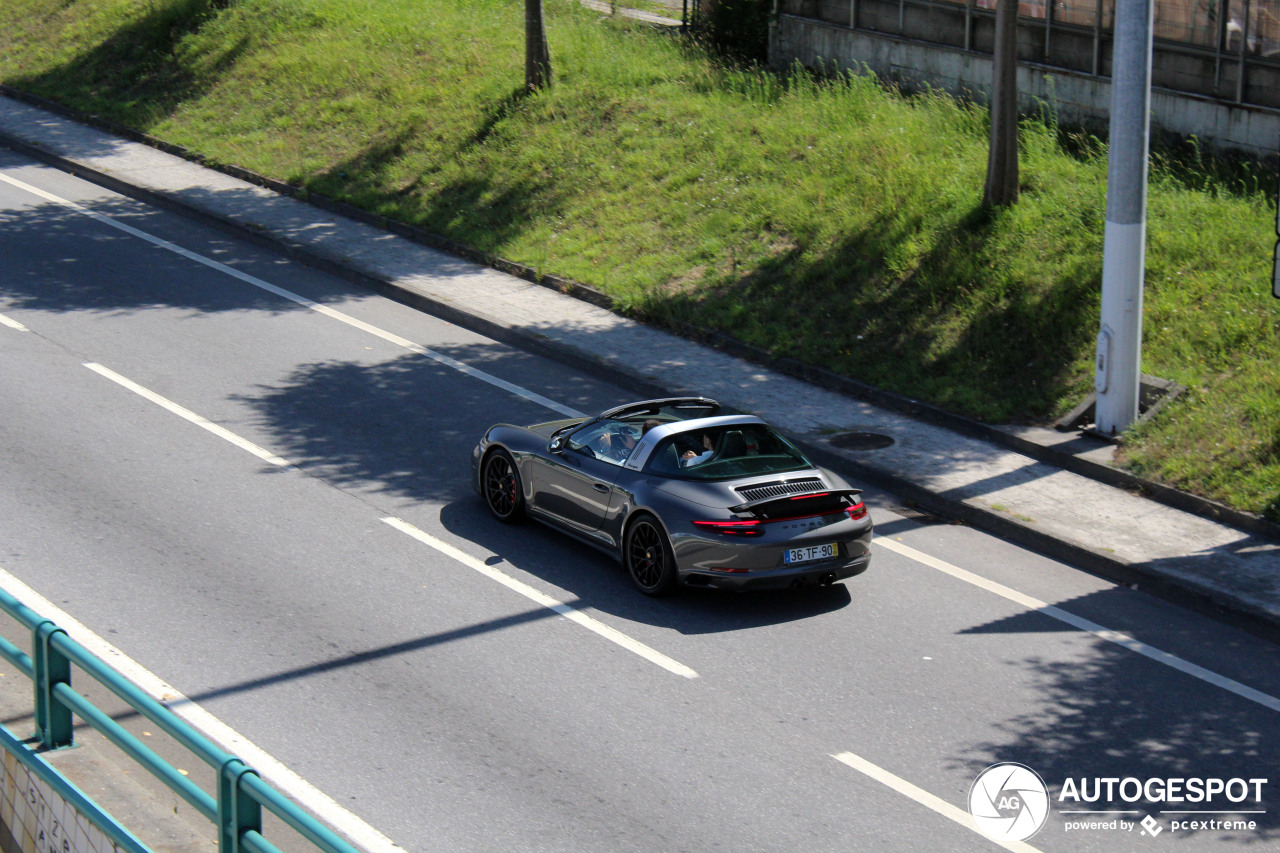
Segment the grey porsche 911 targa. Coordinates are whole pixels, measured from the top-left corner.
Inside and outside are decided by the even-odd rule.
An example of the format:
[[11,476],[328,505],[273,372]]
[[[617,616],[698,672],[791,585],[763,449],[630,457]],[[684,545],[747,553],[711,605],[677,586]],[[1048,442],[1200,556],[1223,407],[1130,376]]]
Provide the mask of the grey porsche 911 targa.
[[731,589],[788,588],[830,584],[862,573],[869,565],[872,522],[857,490],[837,475],[810,462],[801,451],[756,416],[719,414],[718,402],[697,396],[636,402],[600,414],[525,426],[498,424],[489,429],[472,453],[473,484],[497,519],[508,524],[528,516],[567,533],[620,559],[637,588],[648,595],[661,595],[683,585]]

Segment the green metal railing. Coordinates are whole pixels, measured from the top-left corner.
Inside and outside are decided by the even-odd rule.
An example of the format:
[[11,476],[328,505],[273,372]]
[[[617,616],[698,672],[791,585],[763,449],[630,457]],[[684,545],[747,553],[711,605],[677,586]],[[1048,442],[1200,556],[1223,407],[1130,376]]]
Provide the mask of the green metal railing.
[[[220,749],[178,716],[74,641],[52,621],[44,618],[1,589],[0,608],[32,632],[32,652],[30,656],[6,638],[0,637],[0,654],[33,681],[36,731],[40,746],[50,750],[73,745],[73,715],[86,722],[217,826],[219,853],[280,853],[262,834],[262,812],[265,808],[324,853],[358,853],[356,849],[258,777],[257,773],[240,759]],[[156,725],[215,771],[217,796],[210,795],[70,687],[72,663]],[[118,827],[100,826],[127,853],[148,853],[147,849],[126,832],[121,834]],[[69,787],[64,783],[56,786],[64,795]]]

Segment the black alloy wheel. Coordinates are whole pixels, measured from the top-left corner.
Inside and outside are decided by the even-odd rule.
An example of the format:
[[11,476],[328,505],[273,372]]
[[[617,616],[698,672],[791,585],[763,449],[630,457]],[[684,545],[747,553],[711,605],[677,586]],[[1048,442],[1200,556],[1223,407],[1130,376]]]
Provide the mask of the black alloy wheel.
[[673,554],[664,532],[656,520],[649,516],[642,516],[629,526],[624,545],[624,561],[629,574],[636,586],[647,595],[658,596],[667,594],[675,588],[677,576]]
[[483,471],[483,492],[487,505],[494,516],[503,523],[511,523],[520,519],[524,512],[524,503],[520,478],[513,459],[507,451],[500,448],[491,453],[485,461]]

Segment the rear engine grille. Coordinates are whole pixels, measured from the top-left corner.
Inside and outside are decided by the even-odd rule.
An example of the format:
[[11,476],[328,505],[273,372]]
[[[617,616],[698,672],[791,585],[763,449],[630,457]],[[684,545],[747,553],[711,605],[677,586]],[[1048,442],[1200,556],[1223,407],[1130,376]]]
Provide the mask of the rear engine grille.
[[807,478],[787,481],[780,481],[741,487],[734,489],[749,502],[764,499],[804,493],[827,488],[819,478]]

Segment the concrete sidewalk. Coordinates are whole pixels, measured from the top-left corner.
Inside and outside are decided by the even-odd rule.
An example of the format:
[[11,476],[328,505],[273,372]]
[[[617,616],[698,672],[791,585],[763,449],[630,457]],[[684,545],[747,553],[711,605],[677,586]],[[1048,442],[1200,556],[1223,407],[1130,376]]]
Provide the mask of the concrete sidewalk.
[[0,97],[0,142],[114,189],[234,228],[253,239],[282,247],[290,255],[378,289],[404,302],[493,337],[602,373],[640,394],[678,392],[708,395],[735,409],[756,413],[805,444],[821,461],[895,493],[922,508],[961,520],[1107,576],[1207,610],[1227,613],[1235,623],[1280,637],[1280,544],[1244,517],[1227,524],[1212,505],[1190,500],[1191,512],[1130,493],[1142,485],[1108,467],[1110,446],[1085,436],[1030,429],[1003,432],[939,414],[922,419],[836,391],[629,320],[589,302],[432,248],[405,235],[374,226],[372,218],[340,215],[278,192],[8,97]]

